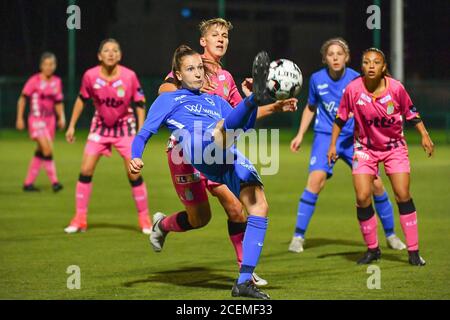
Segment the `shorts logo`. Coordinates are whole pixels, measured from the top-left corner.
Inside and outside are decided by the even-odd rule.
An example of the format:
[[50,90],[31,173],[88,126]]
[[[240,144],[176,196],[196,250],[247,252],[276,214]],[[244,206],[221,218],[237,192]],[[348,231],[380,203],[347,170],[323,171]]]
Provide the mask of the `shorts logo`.
[[89,134],[88,139],[89,140],[95,142],[99,142],[101,138],[98,134],[92,133],[93,134]]
[[358,168],[358,159],[355,158],[352,163],[352,167],[354,171],[355,170]]
[[175,175],[176,184],[187,184],[196,182],[200,181],[200,173],[197,172],[197,173],[181,175]]
[[358,159],[366,160],[369,160],[369,156],[368,154],[361,151],[355,151],[355,157],[353,157],[357,160]]
[[315,164],[317,160],[316,156],[313,156],[312,158],[311,156],[310,165],[314,165]]

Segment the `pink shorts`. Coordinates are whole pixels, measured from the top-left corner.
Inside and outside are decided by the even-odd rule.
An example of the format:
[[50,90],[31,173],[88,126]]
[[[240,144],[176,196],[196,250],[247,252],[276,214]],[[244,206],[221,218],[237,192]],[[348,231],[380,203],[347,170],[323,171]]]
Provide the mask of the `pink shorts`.
[[176,155],[176,149],[171,148],[169,147],[167,152],[168,162],[173,184],[178,195],[181,201],[184,205],[195,205],[203,202],[208,199],[206,188],[210,191],[214,188],[221,185],[220,184],[209,180],[190,164],[181,163],[176,165],[173,161],[174,157],[182,157],[182,152]]
[[84,153],[91,155],[103,155],[108,157],[111,156],[112,145],[124,159],[131,159],[131,146],[134,136],[113,137],[109,137],[101,136],[96,133],[90,133],[88,137]]
[[48,139],[53,141],[55,136],[55,127],[56,121],[54,116],[49,117],[28,117],[28,127],[29,135],[31,139],[36,140],[37,138],[44,137]]
[[361,150],[355,150],[353,160],[353,164],[352,174],[363,174],[378,175],[379,172],[378,167],[378,163],[384,163],[385,171],[387,175],[395,173],[410,173],[410,164],[408,156],[408,150],[406,146],[402,146],[386,151],[377,151],[364,148]]

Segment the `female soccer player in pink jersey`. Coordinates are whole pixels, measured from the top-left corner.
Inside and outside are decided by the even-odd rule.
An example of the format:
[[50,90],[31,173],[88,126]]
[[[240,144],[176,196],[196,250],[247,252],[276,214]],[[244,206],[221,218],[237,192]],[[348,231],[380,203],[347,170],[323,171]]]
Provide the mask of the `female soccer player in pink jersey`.
[[[168,160],[174,186],[177,193],[186,210],[176,214],[181,215],[187,215],[190,229],[196,229],[205,226],[211,220],[211,211],[206,189],[220,201],[228,216],[228,233],[235,250],[239,267],[242,261],[242,243],[246,226],[247,218],[243,211],[242,205],[238,198],[232,193],[226,185],[213,182],[208,180],[190,164],[175,164],[173,160],[180,157],[174,147],[178,141],[170,139],[168,149]],[[200,43],[204,50],[202,57],[203,63],[207,72],[206,83],[200,91],[218,95],[227,101],[234,107],[243,100],[231,74],[221,66],[221,60],[226,53],[229,42],[229,32],[232,28],[232,23],[221,18],[216,18],[201,22],[199,27],[201,36]],[[288,112],[296,110],[296,99],[290,99],[291,104],[278,102],[258,108],[257,119],[277,112]],[[159,89],[159,93],[170,92],[178,89],[176,80],[171,71]],[[246,95],[251,95],[252,79],[246,79],[242,84],[242,89]],[[267,281],[261,278],[257,274],[253,274],[253,280],[259,286],[267,285]],[[179,228],[183,231],[187,229]]]
[[368,264],[381,257],[377,235],[377,222],[371,202],[372,190],[372,183],[378,172],[378,164],[383,163],[392,186],[400,213],[400,221],[406,240],[410,265],[422,266],[426,264],[419,254],[417,216],[415,207],[409,191],[410,175],[410,167],[407,144],[403,135],[403,127],[404,121],[412,123],[422,136],[422,145],[428,156],[432,155],[434,146],[422,121],[403,85],[398,81],[387,75],[387,65],[384,53],[377,48],[370,48],[363,53],[362,62],[363,76],[356,78],[346,88],[339,107],[332,133],[332,139],[328,152],[328,159],[329,163],[337,159],[336,142],[342,127],[349,118],[349,114],[353,112],[355,121],[354,142],[353,180],[356,196],[357,214],[362,234],[368,250],[362,258],[358,260],[358,264]]
[[[88,205],[92,189],[92,178],[98,161],[102,155],[110,156],[113,145],[124,160],[125,167],[132,190],[132,194],[137,208],[140,227],[143,233],[147,234],[151,233],[151,221],[149,217],[146,186],[140,174],[130,174],[127,169],[131,156],[131,144],[137,131],[145,121],[145,111],[144,107],[145,99],[143,92],[135,72],[119,64],[122,55],[119,43],[114,39],[107,39],[101,42],[98,52],[98,58],[100,65],[87,70],[83,77],[79,96],[76,101],[74,106],[71,120],[66,133],[66,138],[69,143],[73,143],[75,139],[75,126],[83,110],[86,101],[92,99],[96,110],[92,122],[82,161],[80,177],[76,187],[76,214],[64,232],[73,233],[86,230]],[[133,113],[132,104],[136,106],[138,125],[136,129],[136,120]]]
[[44,168],[52,184],[52,188],[56,192],[60,191],[63,187],[58,181],[55,164],[53,160],[53,142],[55,135],[55,113],[57,114],[58,120],[57,124],[60,129],[64,129],[65,125],[65,120],[63,100],[62,83],[61,79],[54,75],[57,63],[55,55],[49,52],[42,53],[40,61],[40,72],[30,77],[26,83],[19,98],[17,105],[17,112],[16,129],[21,130],[25,129],[24,114],[27,99],[30,107],[28,118],[28,129],[30,137],[37,142],[37,148],[35,154],[30,163],[28,171],[23,188],[24,191],[40,191],[33,185],[41,168]]

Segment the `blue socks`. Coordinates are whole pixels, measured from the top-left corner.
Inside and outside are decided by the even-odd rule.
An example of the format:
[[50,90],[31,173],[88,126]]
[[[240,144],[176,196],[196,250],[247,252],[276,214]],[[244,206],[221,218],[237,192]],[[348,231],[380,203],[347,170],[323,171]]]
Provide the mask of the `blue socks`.
[[318,198],[318,194],[312,193],[305,189],[300,199],[298,207],[296,227],[295,232],[295,236],[300,236],[304,238],[304,235],[306,231],[311,218],[314,212],[316,203]]
[[388,196],[386,192],[380,196],[373,195],[375,206],[376,211],[381,221],[386,237],[390,236],[390,235],[394,234],[394,225],[393,208]]
[[251,119],[252,112],[255,112],[255,109],[257,109],[257,106],[254,101],[253,95],[244,99],[225,117],[224,124],[224,129],[243,129],[245,126]]
[[252,274],[258,262],[262,249],[263,245],[268,223],[268,218],[253,215],[249,215],[246,229],[243,241],[243,259],[240,271],[240,274],[237,283],[240,284],[252,279]]

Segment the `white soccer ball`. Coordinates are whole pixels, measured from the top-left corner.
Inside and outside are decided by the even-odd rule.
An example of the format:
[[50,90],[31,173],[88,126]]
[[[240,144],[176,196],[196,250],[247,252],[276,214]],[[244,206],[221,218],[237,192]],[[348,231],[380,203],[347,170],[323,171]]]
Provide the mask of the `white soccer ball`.
[[279,60],[272,61],[270,65],[268,78],[267,81],[267,86],[270,96],[276,100],[282,100],[298,96],[302,87],[303,81],[302,73],[299,67],[293,62],[289,60],[285,59],[277,59]]

